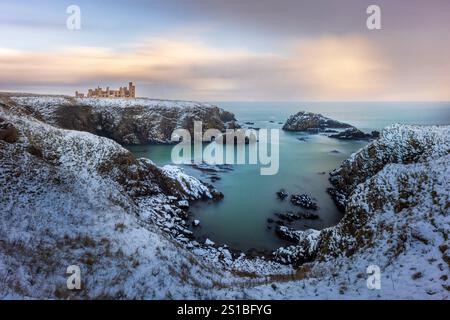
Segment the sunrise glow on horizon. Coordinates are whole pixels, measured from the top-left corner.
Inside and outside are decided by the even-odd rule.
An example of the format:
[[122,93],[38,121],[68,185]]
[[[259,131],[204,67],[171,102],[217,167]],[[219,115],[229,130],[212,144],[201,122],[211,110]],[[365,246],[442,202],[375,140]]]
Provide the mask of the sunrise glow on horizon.
[[[310,2],[285,0],[276,2],[251,0],[243,1],[181,1],[117,1],[109,3],[98,1],[32,1],[3,1],[0,6],[0,91],[15,91],[72,95],[75,90],[85,91],[98,85],[116,87],[133,80],[139,88],[138,96],[207,101],[321,101],[326,100],[357,101],[450,101],[450,2],[446,1],[376,1],[382,7],[382,30],[368,30],[366,26],[366,7],[374,1],[320,1]],[[81,30],[68,30],[66,26],[66,7],[76,3],[81,9]],[[431,2],[437,2],[440,6],[431,6]]]

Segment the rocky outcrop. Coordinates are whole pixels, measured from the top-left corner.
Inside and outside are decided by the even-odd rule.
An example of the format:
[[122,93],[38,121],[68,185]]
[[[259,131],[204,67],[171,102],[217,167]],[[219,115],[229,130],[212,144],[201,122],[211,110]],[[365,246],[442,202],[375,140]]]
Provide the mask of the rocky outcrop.
[[285,226],[277,226],[275,230],[276,233],[281,239],[292,242],[297,243],[299,242],[303,234],[303,233],[287,227]]
[[278,198],[278,199],[283,200],[287,197],[288,197],[288,193],[283,189],[280,189],[280,190],[276,192],[276,194]]
[[17,105],[29,110],[33,116],[52,125],[67,129],[89,132],[101,136],[107,137],[119,143],[126,144],[171,143],[171,135],[174,130],[180,128],[188,129],[192,135],[194,121],[203,121],[203,130],[211,128],[222,130],[236,128],[235,118],[233,114],[213,105],[195,102],[154,100],[141,98],[129,100],[119,99],[78,99],[67,97],[20,95],[13,96],[9,95],[7,99]]
[[342,163],[341,167],[335,170],[330,173],[330,181],[334,188],[329,191],[335,200],[341,207],[345,207],[347,198],[358,184],[362,183],[380,171],[388,164],[408,164],[417,162],[421,162],[427,159],[442,156],[446,154],[450,148],[447,134],[449,133],[448,127],[429,127],[398,125],[394,125],[383,130],[379,139],[374,141],[353,155],[348,159]]
[[362,132],[362,131],[354,127],[351,128],[346,130],[335,134],[329,135],[330,138],[332,138],[344,140],[372,140],[378,138],[380,133],[377,131],[372,131],[370,134]]
[[[301,111],[294,115],[290,116],[283,126],[283,130],[290,131],[300,131],[315,134],[322,133],[329,136],[327,137],[344,140],[372,140],[378,138],[380,132],[376,131],[372,131],[370,134],[363,132],[352,125],[335,120],[322,116],[324,115],[303,111]],[[299,141],[306,141],[304,137],[299,137]],[[343,131],[333,130],[335,129],[346,129]]]
[[296,114],[291,116],[290,116],[283,126],[283,130],[290,131],[301,131],[312,132],[316,133],[324,131],[330,128],[350,128],[354,127],[348,124],[325,117],[323,115],[305,111],[301,111]]
[[317,203],[314,202],[308,195],[304,194],[299,194],[301,195],[291,195],[291,197],[290,199],[291,203],[297,206],[299,206],[307,209],[316,210],[318,209]]
[[279,226],[276,230],[277,235],[284,240],[295,243],[295,245],[280,248],[274,251],[273,254],[274,259],[280,262],[293,265],[297,267],[303,264],[314,260],[316,253],[320,232],[312,229],[304,231],[299,231],[283,226]]

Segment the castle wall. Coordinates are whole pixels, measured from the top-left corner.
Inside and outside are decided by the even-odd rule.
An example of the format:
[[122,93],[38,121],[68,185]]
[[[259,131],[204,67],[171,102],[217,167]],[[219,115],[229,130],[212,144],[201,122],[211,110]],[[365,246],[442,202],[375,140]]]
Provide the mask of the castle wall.
[[[135,98],[136,96],[136,89],[132,82],[129,82],[128,87],[121,87],[117,90],[111,90],[108,86],[105,91],[100,87],[98,87],[94,89],[89,89],[87,95],[88,98]],[[75,93],[75,97],[79,98],[83,98],[84,94],[77,91]]]

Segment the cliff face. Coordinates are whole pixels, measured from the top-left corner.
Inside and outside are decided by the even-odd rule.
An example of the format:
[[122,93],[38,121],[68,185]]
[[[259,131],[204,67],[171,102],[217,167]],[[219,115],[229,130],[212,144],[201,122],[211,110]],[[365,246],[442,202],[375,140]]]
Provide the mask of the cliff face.
[[66,97],[9,95],[8,99],[10,103],[26,108],[34,117],[60,128],[83,131],[110,138],[119,143],[124,144],[170,143],[171,133],[178,128],[184,128],[193,131],[193,121],[202,121],[204,129],[213,128],[224,130],[235,125],[235,119],[233,114],[213,105],[195,102],[154,100],[148,99],[135,99],[131,100],[119,99],[78,99]]

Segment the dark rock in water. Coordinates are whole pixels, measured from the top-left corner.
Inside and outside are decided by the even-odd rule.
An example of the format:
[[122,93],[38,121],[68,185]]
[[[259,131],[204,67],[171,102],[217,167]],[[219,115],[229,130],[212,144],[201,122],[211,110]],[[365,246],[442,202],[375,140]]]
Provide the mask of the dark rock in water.
[[293,229],[289,228],[285,226],[277,226],[275,230],[276,235],[281,239],[291,242],[296,243],[298,243],[301,238],[299,237],[298,232],[297,232]]
[[330,128],[351,128],[352,126],[348,124],[341,122],[325,117],[322,115],[304,111],[301,111],[294,115],[290,116],[284,125],[282,130],[291,131],[306,131],[312,133],[318,133],[322,131],[327,130]]
[[327,173],[324,171],[323,172],[319,172],[319,174],[324,175]]
[[268,121],[271,123],[274,123],[274,121],[272,120]]
[[276,224],[280,226],[285,226],[285,223],[283,221],[279,220],[275,221]]
[[278,122],[278,124],[283,124],[283,122]]
[[309,213],[299,213],[298,216],[304,219],[311,220],[315,220],[319,219],[319,216],[317,214]]
[[304,137],[297,137],[297,140],[304,142],[307,142],[308,139]]
[[233,166],[229,164],[218,164],[220,165],[215,165],[215,167],[216,167],[221,171],[219,172],[233,171]]
[[215,189],[211,191],[211,195],[212,195],[214,201],[218,201],[223,199],[224,198],[224,194],[221,192]]
[[271,218],[268,218],[267,221],[268,223],[272,223],[275,221]]
[[327,129],[322,132],[326,133],[338,133],[339,131],[331,129]]
[[337,150],[336,150],[331,150],[330,153],[336,153],[337,154],[341,152]]
[[191,166],[195,169],[204,172],[209,172],[214,173],[232,171],[233,169],[232,165],[226,164],[215,165],[211,165],[206,163],[192,163]]
[[288,212],[286,213],[275,213],[276,216],[283,220],[288,222],[292,222],[301,218],[299,215]]
[[246,122],[243,124],[250,125],[254,125],[254,122]]
[[328,136],[331,138],[339,139],[344,140],[370,140],[378,138],[380,132],[374,131],[370,134],[365,133],[358,129],[354,127],[351,128],[346,130],[342,132]]
[[317,210],[318,207],[316,203],[312,201],[312,199],[308,196],[306,194],[303,194],[299,195],[292,195],[290,200],[292,204],[308,209]]
[[287,191],[286,193],[284,189],[279,190],[277,193],[276,193],[279,199],[283,200],[288,196]]
[[221,177],[217,175],[212,175],[208,178],[212,181],[210,182],[215,182],[222,179],[221,178]]
[[3,119],[0,118],[0,140],[2,140],[8,143],[13,143],[17,142],[18,138],[18,132],[16,128],[10,123],[5,123]]

